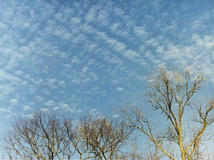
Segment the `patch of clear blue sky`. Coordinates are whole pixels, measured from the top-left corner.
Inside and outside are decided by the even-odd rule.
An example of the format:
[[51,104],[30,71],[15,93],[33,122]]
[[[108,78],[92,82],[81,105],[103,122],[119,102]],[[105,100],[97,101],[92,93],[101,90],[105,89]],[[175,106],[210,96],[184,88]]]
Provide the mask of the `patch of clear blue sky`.
[[31,1],[27,0],[0,0],[0,95],[1,135],[6,132],[10,121],[19,115],[28,116],[35,110],[64,112],[77,116],[86,112],[96,112],[96,114],[104,114],[111,115],[113,108],[128,104],[132,104],[145,106],[142,94],[147,86],[146,76],[160,66],[170,67],[181,69],[189,67],[198,72],[202,73],[208,78],[209,86],[203,93],[207,95],[213,90],[214,74],[214,0],[196,0],[192,1],[164,0],[153,1],[149,0],[134,0],[130,1],[110,0],[88,0],[76,1],[56,0],[52,1],[42,0]]

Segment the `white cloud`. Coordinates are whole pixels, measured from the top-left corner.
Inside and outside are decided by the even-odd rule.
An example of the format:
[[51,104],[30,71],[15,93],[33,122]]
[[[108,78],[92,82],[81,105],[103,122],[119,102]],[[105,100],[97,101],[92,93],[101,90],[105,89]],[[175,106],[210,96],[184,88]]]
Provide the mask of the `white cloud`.
[[61,80],[60,82],[59,80],[59,85],[62,86],[63,86],[67,83],[65,81]]
[[140,55],[133,50],[127,50],[127,52],[126,50],[124,54],[127,58],[131,59],[135,58],[139,56]]
[[24,111],[27,111],[32,109],[32,107],[28,105],[24,105],[23,108]]
[[0,113],[5,113],[3,114],[7,113],[11,113],[11,110],[7,108],[0,108]]
[[51,87],[52,88],[57,88],[57,80],[54,78],[49,78],[51,79],[47,79],[47,85]]
[[119,91],[123,91],[124,89],[125,88],[117,87],[116,90]]
[[106,40],[107,44],[108,44],[115,50],[120,53],[125,51],[126,47],[126,45],[125,44],[118,41],[114,39],[106,38]]
[[97,17],[98,23],[104,25],[104,26],[109,25],[109,16],[108,18],[109,13],[108,13],[104,10],[100,10]]
[[115,14],[121,17],[125,16],[124,15],[124,11],[123,10],[119,8],[115,8],[114,10]]
[[120,24],[121,23],[116,22],[118,23],[113,23],[110,28],[113,32],[117,32],[119,30]]
[[121,115],[116,114],[113,114],[112,117],[116,119],[121,117],[119,116]]
[[86,17],[85,16],[85,20],[88,22],[91,22],[95,20],[96,18],[97,10],[94,6],[94,8],[91,8],[88,13]]
[[60,109],[60,107],[56,106],[52,109],[55,111]]
[[18,104],[18,99],[14,98],[10,100],[10,102],[13,106],[14,105]]
[[72,17],[70,20],[71,24],[76,24],[74,25],[79,24],[80,24],[82,20],[78,17]]
[[148,34],[143,26],[139,26],[134,28],[134,32],[136,35],[137,36],[144,38],[144,37],[148,35]]
[[21,76],[25,73],[24,72],[20,70],[17,70],[16,72],[15,70],[15,74],[19,76]]
[[82,74],[83,74],[88,71],[88,67],[86,66],[85,65],[82,69],[81,75]]
[[[32,114],[25,114],[21,116],[28,119],[33,119],[34,117],[34,115]],[[40,110],[43,112],[45,111]]]
[[45,105],[49,107],[51,107],[52,105],[52,108],[55,104],[56,103],[52,100],[47,100],[49,101],[45,102]]
[[[40,102],[44,101],[44,97],[43,97],[39,95],[37,95],[36,97],[35,95],[35,100],[36,100]],[[47,103],[48,105],[48,102]]]
[[206,76],[208,76],[208,79],[212,81],[214,77],[214,73],[211,71],[214,66],[213,64],[214,60],[214,46],[214,42],[213,33],[210,33],[210,35],[206,35],[202,36],[197,34],[193,34],[192,39],[190,39],[190,43],[186,45],[182,44],[174,44],[176,43],[166,41],[166,45],[165,49],[161,44],[156,45],[158,53],[162,56],[158,56],[158,59],[159,57],[161,61],[157,61],[157,58],[152,56],[155,54],[150,53],[146,53],[146,56],[154,62],[155,62],[156,60],[157,64],[170,62],[180,66],[181,67],[185,68],[185,66],[189,66],[189,67],[197,69],[199,73],[200,72],[205,73]]
[[40,108],[40,111],[44,112],[48,112],[50,110],[47,108]]

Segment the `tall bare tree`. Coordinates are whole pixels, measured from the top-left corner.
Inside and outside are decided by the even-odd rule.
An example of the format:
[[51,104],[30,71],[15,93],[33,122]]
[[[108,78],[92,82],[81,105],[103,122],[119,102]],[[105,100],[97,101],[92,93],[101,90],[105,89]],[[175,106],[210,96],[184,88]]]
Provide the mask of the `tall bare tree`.
[[71,148],[69,140],[66,135],[66,129],[64,125],[59,118],[52,114],[35,113],[32,119],[25,119],[21,118],[14,123],[10,132],[5,140],[6,144],[6,150],[10,159],[15,159],[18,157],[24,160],[35,160],[33,159],[42,160],[52,160],[56,159],[59,160],[70,159],[74,153],[72,148]]
[[[206,105],[196,105],[193,103],[194,97],[193,97],[200,89],[205,80],[204,76],[198,75],[194,76],[187,70],[183,73],[177,71],[173,71],[162,69],[160,69],[157,74],[150,79],[150,84],[151,88],[148,94],[148,103],[155,109],[161,112],[167,120],[169,127],[163,132],[155,133],[153,128],[151,122],[139,108],[120,109],[120,113],[130,125],[140,131],[150,139],[157,148],[161,150],[163,154],[172,160],[176,160],[177,159],[173,153],[173,152],[169,150],[169,146],[164,145],[166,140],[171,143],[175,146],[177,145],[180,152],[178,159],[187,160],[192,160],[196,156],[198,149],[199,145],[207,127],[214,122],[214,117],[210,115],[214,109],[214,99],[210,100]],[[192,135],[189,133],[193,133]]]

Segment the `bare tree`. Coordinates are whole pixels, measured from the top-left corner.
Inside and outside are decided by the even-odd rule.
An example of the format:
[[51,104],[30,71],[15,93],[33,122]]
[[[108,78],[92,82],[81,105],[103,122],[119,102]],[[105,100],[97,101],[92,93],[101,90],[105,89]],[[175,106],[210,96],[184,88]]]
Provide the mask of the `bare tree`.
[[52,160],[56,159],[59,160],[70,159],[75,151],[71,147],[66,134],[64,125],[59,118],[52,114],[35,113],[32,119],[25,119],[21,118],[14,123],[11,131],[8,136],[5,140],[6,144],[6,150],[10,159],[15,159],[18,157],[24,160],[35,160],[33,159],[42,160]]
[[73,126],[72,120],[69,118],[65,120],[64,124],[66,128],[66,135],[74,148],[75,152],[79,155],[79,159],[81,160],[85,160],[91,158],[95,158],[91,156],[88,153],[88,147],[86,141],[84,140],[84,136],[81,131],[80,129],[80,125],[78,124],[75,126]]
[[128,138],[132,131],[132,129],[126,126],[124,122],[113,119],[103,118],[95,118],[90,116],[82,117],[81,121],[74,126],[71,118],[61,119],[53,114],[35,113],[32,119],[25,119],[21,118],[14,123],[12,129],[8,135],[5,140],[6,147],[6,151],[10,160],[20,158],[24,160],[52,160],[56,159],[59,160],[70,159],[78,155],[80,160],[87,160],[91,159],[98,160],[112,160],[117,157],[121,155],[121,150],[120,150],[122,146]]
[[121,155],[121,148],[124,143],[132,132],[132,129],[126,126],[126,124],[122,121],[118,122],[118,121],[114,119],[102,118],[94,118],[90,116],[87,117],[82,119],[80,123],[80,130],[82,137],[86,144],[88,149],[88,153],[96,160],[111,160],[116,159]]
[[[157,148],[161,150],[162,153],[170,159],[176,160],[176,158],[172,151],[169,150],[169,146],[164,145],[166,141],[171,143],[175,146],[177,145],[180,152],[179,159],[186,160],[192,160],[196,156],[198,147],[205,132],[205,131],[210,124],[214,122],[214,119],[210,115],[214,108],[214,100],[210,100],[206,105],[200,105],[198,106],[193,103],[194,96],[200,89],[202,85],[205,80],[203,76],[199,75],[193,77],[189,71],[187,70],[183,73],[176,71],[172,71],[168,70],[160,69],[157,74],[150,79],[151,89],[147,96],[148,96],[148,103],[152,105],[153,108],[161,112],[167,120],[169,127],[163,132],[155,133],[150,120],[144,115],[142,111],[138,108],[120,109],[120,113],[130,125],[140,131],[150,139]],[[194,129],[194,134],[191,135],[189,134]],[[189,122],[191,127],[186,127]],[[187,121],[188,118],[191,121]]]

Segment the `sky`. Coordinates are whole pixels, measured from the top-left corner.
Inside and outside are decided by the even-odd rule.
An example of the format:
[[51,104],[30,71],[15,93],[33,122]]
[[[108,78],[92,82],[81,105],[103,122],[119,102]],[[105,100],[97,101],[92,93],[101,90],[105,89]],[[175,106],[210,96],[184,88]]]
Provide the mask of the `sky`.
[[125,105],[142,105],[147,84],[147,76],[154,72],[158,67],[173,67],[181,70],[187,67],[205,75],[208,81],[207,92],[212,93],[214,85],[214,0],[208,0],[119,0],[7,0],[0,0],[0,125],[1,129],[0,136],[7,131],[10,123],[17,116],[31,117],[34,111],[55,112],[71,114],[75,117],[85,113],[116,116],[112,109]]

